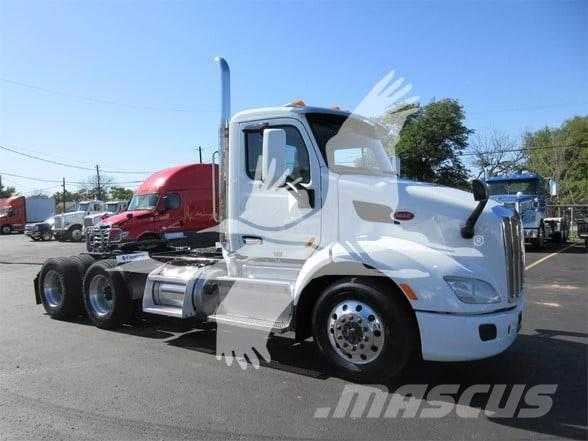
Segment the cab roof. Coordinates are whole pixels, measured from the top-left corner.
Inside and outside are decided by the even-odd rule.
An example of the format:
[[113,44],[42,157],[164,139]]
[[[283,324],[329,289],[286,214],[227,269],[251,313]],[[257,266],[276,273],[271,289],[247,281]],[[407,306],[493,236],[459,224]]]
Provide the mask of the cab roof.
[[494,182],[505,181],[520,180],[541,179],[543,178],[540,174],[536,173],[529,173],[526,172],[522,173],[515,173],[507,175],[503,175],[488,177],[485,182]]
[[161,170],[149,176],[136,190],[134,194],[158,193],[164,191],[176,191],[191,188],[201,188],[206,189],[211,188],[212,176],[211,172],[212,168],[212,164],[186,164]]
[[286,117],[298,117],[301,115],[309,113],[320,113],[338,115],[346,117],[350,116],[352,112],[329,108],[301,105],[296,105],[288,104],[284,106],[279,106],[250,109],[239,112],[232,117],[231,122],[239,122],[263,119]]

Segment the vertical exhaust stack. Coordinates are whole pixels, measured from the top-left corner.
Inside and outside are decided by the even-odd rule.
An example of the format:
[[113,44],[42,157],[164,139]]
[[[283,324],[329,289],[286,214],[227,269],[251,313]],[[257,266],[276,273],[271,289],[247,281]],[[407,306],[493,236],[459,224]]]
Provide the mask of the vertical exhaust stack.
[[[221,57],[215,57],[214,61],[219,64],[221,72],[221,117],[219,129],[219,179],[218,183],[219,193],[219,211],[218,215],[219,227],[219,240],[225,249],[227,244],[226,235],[226,207],[228,175],[228,164],[227,160],[229,153],[229,125],[231,116],[230,101],[230,69],[226,60]],[[217,198],[215,193],[212,198]]]

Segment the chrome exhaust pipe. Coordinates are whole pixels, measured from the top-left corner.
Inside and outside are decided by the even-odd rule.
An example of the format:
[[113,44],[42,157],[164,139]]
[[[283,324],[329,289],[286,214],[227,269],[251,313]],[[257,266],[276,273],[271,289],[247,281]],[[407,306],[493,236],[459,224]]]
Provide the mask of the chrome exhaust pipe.
[[[226,60],[221,57],[215,57],[214,61],[219,64],[221,72],[221,117],[219,129],[219,180],[218,184],[219,192],[219,210],[218,217],[215,212],[215,217],[219,222],[219,240],[225,250],[227,245],[226,208],[227,189],[228,177],[228,164],[226,160],[229,154],[229,125],[231,116],[230,101],[230,69]],[[213,172],[213,180],[216,176]],[[213,194],[213,200],[217,197]]]

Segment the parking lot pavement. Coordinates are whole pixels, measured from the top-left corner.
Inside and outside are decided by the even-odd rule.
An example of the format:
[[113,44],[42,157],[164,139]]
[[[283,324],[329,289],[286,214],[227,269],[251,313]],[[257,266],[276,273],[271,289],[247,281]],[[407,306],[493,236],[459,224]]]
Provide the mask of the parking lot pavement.
[[[0,365],[0,439],[8,439],[306,439],[359,440],[396,439],[541,439],[563,437],[586,439],[587,342],[587,256],[582,245],[570,247],[544,260],[540,260],[564,248],[553,247],[543,252],[527,251],[527,303],[520,335],[514,345],[503,354],[490,359],[466,363],[421,363],[379,388],[391,392],[406,384],[459,384],[462,389],[472,384],[517,385],[557,384],[551,411],[539,419],[501,418],[481,412],[477,418],[462,418],[453,411],[443,418],[315,418],[316,409],[336,406],[346,383],[323,369],[311,341],[298,344],[281,335],[270,340],[271,361],[257,370],[228,367],[214,356],[214,329],[195,329],[185,322],[147,317],[142,322],[116,331],[98,330],[82,318],[68,322],[52,320],[34,303],[32,280],[46,256],[70,255],[83,250],[83,244],[35,243],[17,235],[0,237]],[[488,404],[483,395],[469,404],[472,410],[486,409]]]

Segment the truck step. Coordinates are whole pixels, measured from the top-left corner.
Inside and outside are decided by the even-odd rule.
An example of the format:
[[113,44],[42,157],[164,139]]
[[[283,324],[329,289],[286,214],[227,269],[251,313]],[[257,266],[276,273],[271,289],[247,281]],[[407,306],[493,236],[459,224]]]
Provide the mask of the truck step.
[[182,308],[170,306],[160,305],[152,305],[154,306],[143,307],[143,312],[171,317],[180,318],[186,318],[182,312]]
[[270,331],[281,333],[287,332],[289,329],[289,323],[279,321],[275,322],[259,319],[229,314],[216,314],[208,317],[209,320],[218,323],[251,329]]

